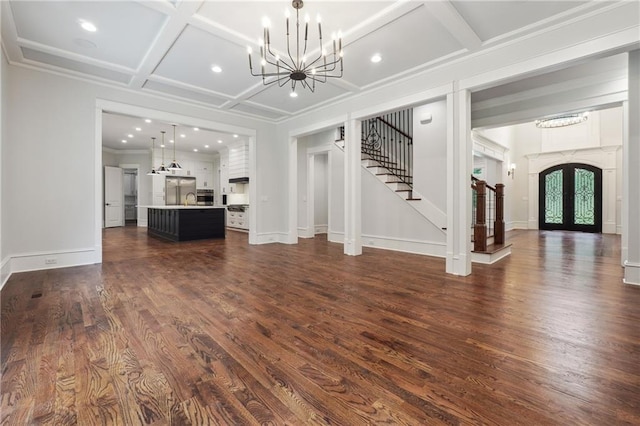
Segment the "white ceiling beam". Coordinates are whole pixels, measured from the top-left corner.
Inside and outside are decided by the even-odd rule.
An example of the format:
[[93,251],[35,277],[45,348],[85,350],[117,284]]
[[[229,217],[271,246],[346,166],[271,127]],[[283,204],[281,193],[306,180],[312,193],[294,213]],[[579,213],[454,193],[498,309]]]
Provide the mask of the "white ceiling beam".
[[203,1],[182,1],[176,9],[168,8],[161,1],[157,9],[164,13],[173,12],[168,17],[167,21],[154,40],[151,46],[141,62],[136,74],[132,79],[130,83],[130,88],[140,89],[159,64],[178,38],[193,16],[201,6]]
[[430,13],[443,24],[443,27],[468,50],[471,51],[481,47],[482,41],[460,14],[458,12],[450,1],[427,1],[423,3]]
[[1,36],[3,49],[8,58],[9,62],[22,62],[24,59],[21,49],[17,42],[18,38],[17,30],[10,5],[10,2],[6,1],[0,1],[0,6],[2,9],[2,20],[0,24],[2,32]]

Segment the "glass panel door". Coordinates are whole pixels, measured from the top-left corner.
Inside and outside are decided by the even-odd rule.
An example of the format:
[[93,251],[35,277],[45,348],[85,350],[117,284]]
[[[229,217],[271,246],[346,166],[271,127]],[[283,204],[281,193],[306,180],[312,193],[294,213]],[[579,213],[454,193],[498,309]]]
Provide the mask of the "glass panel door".
[[552,167],[542,172],[539,178],[539,228],[551,230],[556,229],[592,232],[601,232],[602,188],[602,170],[589,165],[572,163]]

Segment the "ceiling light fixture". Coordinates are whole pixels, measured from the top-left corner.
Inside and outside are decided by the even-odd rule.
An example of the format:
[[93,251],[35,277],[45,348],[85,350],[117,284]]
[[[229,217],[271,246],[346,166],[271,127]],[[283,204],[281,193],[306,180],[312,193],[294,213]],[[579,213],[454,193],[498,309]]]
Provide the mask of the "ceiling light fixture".
[[211,69],[212,71],[212,72],[216,73],[220,73],[222,71],[221,67],[220,67],[216,65],[214,67],[213,65]]
[[132,134],[128,134],[127,136],[128,138],[132,138],[135,136]]
[[209,148],[209,145],[204,145],[205,148]]
[[381,55],[376,53],[371,58],[371,62],[374,63],[378,63],[382,60]]
[[552,128],[563,127],[581,123],[588,119],[588,111],[583,113],[575,114],[571,114],[536,120],[535,123],[536,127],[541,128]]
[[122,139],[121,143],[122,142],[123,143],[127,143],[127,140],[126,139]]
[[272,51],[270,40],[269,21],[267,17],[263,21],[263,39],[259,40],[260,50],[260,72],[254,73],[252,65],[252,49],[248,46],[249,64],[251,75],[262,77],[264,86],[276,83],[281,87],[290,82],[292,91],[294,93],[298,82],[305,88],[314,93],[316,82],[325,83],[328,78],[341,78],[343,74],[343,55],[341,33],[333,37],[333,49],[332,58],[327,59],[327,50],[323,47],[321,21],[317,16],[319,43],[319,55],[314,58],[307,58],[307,48],[309,16],[305,15],[304,32],[304,39],[301,41],[299,13],[303,5],[303,0],[292,0],[292,6],[296,11],[295,46],[289,41],[289,10],[285,10],[287,43],[286,52],[282,57]]
[[198,131],[201,130],[197,127],[194,127],[193,129],[194,131]]
[[145,119],[144,121],[147,123],[151,123],[153,121],[150,119]]
[[157,173],[160,174],[167,174],[169,173],[169,169],[165,167],[164,162],[164,137],[166,132],[165,131],[161,131],[162,137],[162,142],[161,146],[162,148],[162,159],[161,166],[158,168]]
[[[171,164],[169,165],[168,170],[178,170],[182,169],[182,168],[176,159],[176,153],[175,155],[176,149],[176,143],[174,143],[173,148],[173,160]],[[176,126],[177,125],[173,124],[173,140],[175,141]]]
[[198,149],[196,148],[193,149],[194,152],[198,152]]
[[136,127],[135,130],[139,132],[139,131],[143,130],[139,127]]
[[238,135],[236,134],[233,135],[234,138],[238,138]]
[[160,174],[158,173],[153,165],[154,163],[154,156],[155,140],[156,138],[155,137],[151,137],[152,141],[151,158],[151,163],[152,167],[151,171],[146,174],[152,176]]
[[216,141],[220,144],[222,144],[223,141],[221,140]]
[[80,22],[80,26],[86,31],[91,32],[95,32],[97,31],[97,27],[92,23],[88,21],[82,20]]

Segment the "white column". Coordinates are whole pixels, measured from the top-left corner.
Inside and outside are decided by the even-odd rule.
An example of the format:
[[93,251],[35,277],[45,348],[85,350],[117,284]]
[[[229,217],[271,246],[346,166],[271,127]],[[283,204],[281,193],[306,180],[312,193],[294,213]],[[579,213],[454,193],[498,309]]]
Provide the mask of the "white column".
[[297,193],[298,189],[297,185],[298,181],[298,170],[297,166],[298,144],[297,138],[291,137],[289,143],[289,169],[290,173],[288,186],[290,201],[289,199],[288,224],[288,234],[286,243],[291,244],[298,244],[298,198]]
[[344,253],[348,255],[362,255],[361,220],[361,125],[359,120],[349,119],[345,124],[345,146],[344,150],[345,154],[345,199],[344,203],[345,209],[345,222]]
[[455,82],[453,92],[447,96],[447,236],[446,273],[464,276],[471,274],[471,198],[470,179],[472,164],[471,120],[470,103],[470,92],[466,90],[458,90]]
[[626,140],[627,144],[626,155],[623,155],[624,169],[624,183],[623,207],[625,221],[623,231],[627,245],[625,264],[624,283],[640,285],[640,184],[640,127],[640,50],[636,50],[629,53],[628,70],[628,104],[626,118],[626,123],[628,134]]

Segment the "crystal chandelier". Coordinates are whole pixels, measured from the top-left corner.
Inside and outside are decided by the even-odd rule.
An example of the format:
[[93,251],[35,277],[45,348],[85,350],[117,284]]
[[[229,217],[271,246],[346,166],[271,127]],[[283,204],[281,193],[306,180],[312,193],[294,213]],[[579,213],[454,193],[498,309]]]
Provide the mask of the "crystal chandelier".
[[541,128],[552,128],[563,127],[581,123],[588,119],[588,114],[586,111],[585,113],[564,115],[555,117],[537,120],[535,122],[536,127]]
[[340,33],[332,38],[333,51],[331,55],[327,55],[327,51],[322,44],[322,31],[320,17],[317,18],[320,51],[317,57],[307,58],[309,15],[305,16],[304,31],[304,37],[302,41],[299,14],[300,10],[303,6],[303,0],[292,0],[292,6],[296,11],[295,46],[290,42],[289,19],[289,9],[285,11],[287,43],[286,53],[282,55],[273,52],[270,42],[269,18],[263,20],[263,37],[260,41],[260,71],[255,73],[252,64],[252,48],[248,48],[250,70],[252,75],[262,77],[264,86],[276,83],[282,87],[291,81],[291,97],[297,96],[295,91],[297,83],[314,93],[316,82],[324,83],[330,78],[341,78],[343,74],[343,60],[342,41]]

